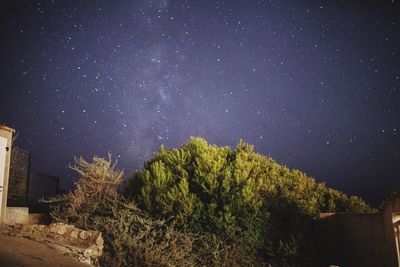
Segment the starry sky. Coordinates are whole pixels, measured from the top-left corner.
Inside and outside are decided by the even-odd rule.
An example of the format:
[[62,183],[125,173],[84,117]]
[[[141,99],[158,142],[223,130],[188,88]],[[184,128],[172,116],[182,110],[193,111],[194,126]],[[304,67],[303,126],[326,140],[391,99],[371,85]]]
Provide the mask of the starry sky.
[[255,146],[256,151],[271,156],[280,163],[302,170],[317,180],[347,193],[360,195],[373,204],[378,204],[399,182],[400,170],[400,1],[261,1],[249,0],[214,1],[166,0],[60,1],[11,1],[1,1],[0,122],[16,129],[18,133],[16,145],[31,152],[31,168],[59,176],[63,187],[72,186],[73,175],[66,167],[77,154],[89,159],[95,154],[105,157],[110,151],[125,173],[140,168],[162,143],[170,147],[181,146],[191,136],[202,136],[213,144],[234,146],[242,138]]

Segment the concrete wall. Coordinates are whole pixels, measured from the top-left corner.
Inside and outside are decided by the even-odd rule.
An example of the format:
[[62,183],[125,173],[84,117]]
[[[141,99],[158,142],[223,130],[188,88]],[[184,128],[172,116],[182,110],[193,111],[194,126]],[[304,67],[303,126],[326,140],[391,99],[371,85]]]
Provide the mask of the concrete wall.
[[29,208],[27,207],[7,207],[6,212],[6,217],[4,223],[9,225],[20,224],[29,224]]
[[29,213],[29,208],[27,207],[7,207],[6,210],[6,217],[4,221],[5,224],[10,225],[21,224],[25,225],[36,224],[46,224],[44,225],[50,224],[51,220],[49,214],[45,213]]
[[397,257],[395,247],[394,238],[387,234],[389,228],[393,229],[392,223],[387,224],[383,213],[369,214],[342,214],[331,214],[320,219],[317,224],[317,232],[321,249],[321,266],[335,265],[340,266],[386,267],[390,267],[397,266]]
[[6,138],[7,138],[7,144],[6,148],[0,148],[1,149],[6,149],[5,167],[4,170],[4,179],[3,183],[0,188],[1,192],[2,192],[0,208],[0,223],[1,223],[5,220],[6,214],[7,198],[8,190],[9,172],[11,155],[12,145],[12,136],[15,131],[15,130],[8,127],[0,124],[0,136]]
[[51,218],[49,214],[45,213],[29,213],[29,208],[27,207],[7,207],[6,212],[6,217],[4,221],[5,224],[10,225],[20,224],[24,225],[39,224],[43,224],[47,225],[51,223]]
[[10,166],[10,170],[8,192],[8,206],[27,206],[28,188],[28,182],[30,159],[30,153],[15,146],[14,146],[12,150]]

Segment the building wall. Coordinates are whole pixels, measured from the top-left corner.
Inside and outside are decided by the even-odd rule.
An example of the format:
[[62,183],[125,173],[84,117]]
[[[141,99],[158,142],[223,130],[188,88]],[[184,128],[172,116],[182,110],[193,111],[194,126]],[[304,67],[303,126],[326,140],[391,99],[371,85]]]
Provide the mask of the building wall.
[[30,154],[26,151],[14,146],[12,150],[10,168],[9,182],[8,191],[8,206],[25,206],[27,201],[28,191],[28,178],[29,174]]
[[11,155],[12,145],[12,136],[15,130],[3,125],[0,125],[0,136],[6,138],[7,138],[7,144],[6,148],[0,148],[2,149],[6,149],[6,156],[5,160],[4,177],[3,186],[0,190],[2,191],[2,197],[0,207],[0,223],[3,222],[6,216],[7,198],[8,188],[9,172]]
[[332,214],[319,220],[317,229],[321,250],[321,266],[335,265],[340,266],[386,267],[398,266],[394,240],[387,233],[389,228],[393,229],[392,223],[387,224],[382,212],[374,214]]

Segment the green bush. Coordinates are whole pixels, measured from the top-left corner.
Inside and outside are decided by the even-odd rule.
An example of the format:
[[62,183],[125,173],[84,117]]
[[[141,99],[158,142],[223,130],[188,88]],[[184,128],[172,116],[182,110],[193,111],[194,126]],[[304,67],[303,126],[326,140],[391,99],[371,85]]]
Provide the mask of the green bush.
[[253,146],[241,141],[234,150],[227,147],[219,147],[215,145],[209,145],[203,138],[191,138],[188,143],[177,149],[166,149],[162,147],[151,160],[145,163],[145,169],[133,174],[126,188],[126,193],[132,198],[136,200],[141,207],[155,217],[169,218],[173,217],[184,226],[190,226],[192,231],[205,232],[227,231],[242,224],[241,218],[247,216],[258,216],[272,210],[283,208],[291,208],[300,213],[315,215],[321,212],[351,211],[364,212],[371,210],[367,204],[359,198],[347,196],[322,184],[316,183],[314,179],[297,170],[291,170],[277,163],[270,158],[254,152]]
[[265,255],[273,263],[288,265],[302,260],[299,254],[310,251],[306,245],[307,236],[301,236],[308,226],[303,226],[302,221],[293,223],[293,215],[311,219],[321,212],[369,212],[374,211],[359,197],[351,197],[330,188],[297,170],[291,170],[270,158],[254,152],[254,147],[241,140],[235,149],[208,144],[204,139],[193,137],[188,143],[177,149],[167,149],[162,146],[152,159],[146,162],[142,171],[135,172],[127,182],[125,193],[153,218],[173,219],[179,227],[189,233],[206,234],[215,234],[224,240],[233,234],[245,237],[246,246],[253,249],[251,253],[258,251]]
[[297,170],[291,170],[277,163],[270,158],[254,152],[254,147],[241,140],[235,149],[210,145],[203,138],[191,138],[188,143],[177,149],[167,149],[162,146],[152,159],[146,162],[143,170],[134,173],[126,183],[124,197],[117,192],[124,174],[109,160],[95,157],[91,163],[77,157],[75,166],[70,167],[79,174],[75,190],[50,200],[53,220],[74,224],[79,228],[102,231],[105,241],[104,254],[100,260],[101,266],[263,266],[267,263],[271,266],[314,266],[312,260],[316,253],[313,238],[313,219],[321,212],[369,212],[373,211],[361,198],[348,196],[330,188]]

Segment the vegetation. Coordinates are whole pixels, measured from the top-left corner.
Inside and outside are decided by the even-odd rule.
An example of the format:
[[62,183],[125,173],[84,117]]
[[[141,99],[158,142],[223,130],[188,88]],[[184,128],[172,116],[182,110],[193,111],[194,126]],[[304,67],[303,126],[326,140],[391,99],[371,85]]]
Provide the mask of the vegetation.
[[100,262],[100,266],[162,266],[177,265],[188,266],[192,241],[190,237],[175,230],[172,224],[167,224],[163,221],[150,218],[143,213],[134,203],[126,201],[117,191],[124,173],[116,169],[110,158],[106,159],[94,157],[92,164],[81,158],[75,158],[76,165],[69,167],[79,173],[75,191],[48,200],[52,208],[51,216],[55,221],[73,224],[78,227],[85,229],[101,231],[105,240],[104,254]]
[[268,157],[255,153],[253,146],[241,141],[235,149],[210,145],[203,138],[191,138],[188,143],[177,149],[166,149],[163,145],[153,158],[145,163],[144,169],[135,173],[127,180],[123,197],[117,190],[123,175],[121,171],[116,170],[110,159],[106,160],[95,156],[91,164],[80,158],[76,159],[76,165],[72,168],[79,173],[76,190],[65,195],[52,199],[52,215],[55,220],[74,224],[82,228],[102,231],[105,237],[105,252],[101,262],[102,266],[260,266],[268,264],[275,266],[313,266],[312,257],[315,253],[313,244],[313,218],[321,212],[370,212],[374,211],[359,197],[349,197],[320,183],[316,183],[314,179],[297,170],[291,170]]
[[161,147],[154,157],[146,163],[144,170],[134,173],[128,183],[125,191],[127,195],[152,217],[166,219],[173,218],[182,230],[189,233],[213,234],[221,238],[231,235],[241,236],[253,250],[253,255],[260,254],[281,266],[284,259],[289,258],[288,262],[300,260],[296,256],[306,253],[306,231],[311,231],[305,223],[321,212],[372,212],[371,208],[359,197],[349,197],[320,183],[316,183],[314,179],[297,170],[291,170],[277,163],[273,159],[254,152],[254,147],[241,140],[235,149],[208,144],[203,138],[191,138],[188,143],[177,149],[168,149]]

